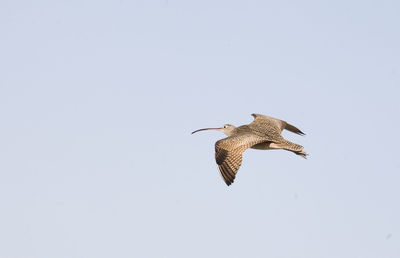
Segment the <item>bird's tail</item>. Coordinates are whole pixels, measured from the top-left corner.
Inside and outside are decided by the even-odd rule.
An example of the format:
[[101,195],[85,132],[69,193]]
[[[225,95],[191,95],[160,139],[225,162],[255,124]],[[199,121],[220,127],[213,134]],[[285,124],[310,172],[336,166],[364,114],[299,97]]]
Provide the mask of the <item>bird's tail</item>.
[[275,145],[277,145],[281,148],[286,150],[291,151],[297,155],[304,157],[302,158],[307,158],[308,154],[305,152],[303,150],[304,147],[298,144],[296,144],[292,142],[285,140],[281,143]]

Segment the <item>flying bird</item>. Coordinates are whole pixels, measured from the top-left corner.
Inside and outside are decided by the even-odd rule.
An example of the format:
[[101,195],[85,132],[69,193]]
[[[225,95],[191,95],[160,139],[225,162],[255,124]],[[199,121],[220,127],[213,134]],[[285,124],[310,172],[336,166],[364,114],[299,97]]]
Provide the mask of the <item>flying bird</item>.
[[216,130],[221,131],[229,137],[220,140],[215,143],[215,158],[221,175],[228,186],[232,184],[241,165],[243,152],[248,148],[264,150],[275,149],[282,149],[290,151],[302,157],[306,158],[307,154],[303,150],[303,146],[291,142],[283,138],[281,133],[284,129],[300,135],[306,135],[296,127],[282,120],[259,114],[252,114],[254,121],[250,124],[237,127],[227,124],[220,128],[206,128],[193,131],[192,134],[200,131],[209,130]]

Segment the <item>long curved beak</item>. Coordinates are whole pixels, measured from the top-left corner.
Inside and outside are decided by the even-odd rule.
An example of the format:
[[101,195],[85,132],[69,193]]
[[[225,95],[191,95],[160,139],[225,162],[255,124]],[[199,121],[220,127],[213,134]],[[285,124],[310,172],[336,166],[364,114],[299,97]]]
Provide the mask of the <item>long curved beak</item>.
[[200,131],[209,130],[221,130],[221,128],[205,128],[203,129],[199,129],[192,132],[191,134],[193,134]]

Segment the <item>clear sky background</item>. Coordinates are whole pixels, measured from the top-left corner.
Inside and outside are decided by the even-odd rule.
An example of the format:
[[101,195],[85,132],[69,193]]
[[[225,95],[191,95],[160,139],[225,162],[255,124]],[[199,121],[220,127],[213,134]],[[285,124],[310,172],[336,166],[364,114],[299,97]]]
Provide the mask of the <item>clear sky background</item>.
[[[359,258],[400,258],[400,120],[400,1],[357,1],[231,1],[136,0],[90,1],[21,1],[1,0],[0,8],[0,258],[168,257],[175,258],[198,257]],[[305,138],[285,131],[285,138],[304,146],[310,157],[306,160],[289,152],[247,150],[234,185],[227,187],[219,174],[214,158],[214,142],[224,137],[223,133],[211,131],[190,135],[194,129],[220,126],[226,123],[241,125],[252,121],[251,113],[262,113],[288,121],[307,133]]]

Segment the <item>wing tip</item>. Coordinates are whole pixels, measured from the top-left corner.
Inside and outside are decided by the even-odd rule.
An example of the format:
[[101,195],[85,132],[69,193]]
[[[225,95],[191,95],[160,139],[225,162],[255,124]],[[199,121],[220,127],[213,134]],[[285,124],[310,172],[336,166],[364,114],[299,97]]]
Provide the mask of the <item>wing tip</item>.
[[230,180],[226,180],[224,179],[225,182],[227,186],[230,186],[233,182],[234,184],[234,179]]
[[229,173],[229,169],[226,166],[226,164],[223,164],[218,166],[220,173],[225,183],[229,186],[234,182],[235,178],[235,174],[233,173]]
[[286,122],[286,124],[284,128],[285,129],[296,134],[303,136],[307,135],[298,128]]
[[300,130],[299,129],[299,133],[298,131],[297,134],[302,136],[306,136],[306,134]]

